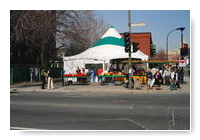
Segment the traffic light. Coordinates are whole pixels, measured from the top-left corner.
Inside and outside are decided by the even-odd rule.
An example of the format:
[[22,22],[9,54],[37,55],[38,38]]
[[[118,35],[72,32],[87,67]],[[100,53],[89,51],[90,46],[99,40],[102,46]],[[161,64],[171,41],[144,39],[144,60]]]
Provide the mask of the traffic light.
[[156,45],[155,44],[151,44],[150,47],[150,52],[152,56],[155,56],[156,54]]
[[138,47],[139,43],[135,42],[133,42],[133,52],[136,52],[140,49]]
[[183,46],[184,48],[188,48],[188,44],[184,43],[186,44],[183,44]]
[[125,32],[124,35],[124,40],[125,52],[130,52],[131,51],[130,40],[130,33],[129,32]]
[[187,56],[188,54],[188,48],[186,47],[182,47],[184,48],[180,48],[180,52],[181,56]]

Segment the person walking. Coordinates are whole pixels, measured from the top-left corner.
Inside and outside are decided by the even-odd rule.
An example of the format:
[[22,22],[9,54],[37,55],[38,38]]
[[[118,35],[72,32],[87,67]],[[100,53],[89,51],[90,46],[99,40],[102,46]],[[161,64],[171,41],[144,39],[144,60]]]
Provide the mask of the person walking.
[[53,71],[54,70],[50,69],[48,71],[48,82],[47,89],[54,89],[53,78]]
[[47,75],[48,77],[47,71],[46,67],[45,69],[44,67],[41,72],[41,75],[42,87],[40,88],[44,89],[45,88],[46,80]]

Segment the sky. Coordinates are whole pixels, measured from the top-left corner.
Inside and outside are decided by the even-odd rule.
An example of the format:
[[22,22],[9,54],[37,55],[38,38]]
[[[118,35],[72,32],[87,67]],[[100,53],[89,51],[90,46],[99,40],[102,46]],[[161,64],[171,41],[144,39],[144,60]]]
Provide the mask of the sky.
[[[131,23],[135,23],[144,22],[146,23],[146,26],[142,26],[132,27],[131,30],[132,33],[143,32],[151,32],[152,34],[152,38],[153,42],[156,46],[158,51],[161,50],[166,50],[166,46],[167,34],[171,31],[177,28],[181,27],[185,27],[185,29],[183,32],[183,36],[186,43],[190,44],[190,10],[131,10]],[[103,18],[108,25],[113,26],[114,26],[116,30],[120,33],[121,33],[125,32],[129,30],[128,25],[128,10],[97,10],[95,11],[98,16]],[[181,31],[177,30],[171,33],[170,33],[168,41],[169,51],[171,50],[178,49],[180,45],[181,39]]]

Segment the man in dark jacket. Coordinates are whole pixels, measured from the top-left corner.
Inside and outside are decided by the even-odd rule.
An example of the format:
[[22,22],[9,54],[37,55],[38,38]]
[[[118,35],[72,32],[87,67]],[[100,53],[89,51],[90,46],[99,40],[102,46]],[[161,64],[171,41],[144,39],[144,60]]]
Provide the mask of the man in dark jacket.
[[149,68],[146,74],[147,77],[147,81],[148,89],[152,88],[150,87],[152,80],[153,76],[151,70]]

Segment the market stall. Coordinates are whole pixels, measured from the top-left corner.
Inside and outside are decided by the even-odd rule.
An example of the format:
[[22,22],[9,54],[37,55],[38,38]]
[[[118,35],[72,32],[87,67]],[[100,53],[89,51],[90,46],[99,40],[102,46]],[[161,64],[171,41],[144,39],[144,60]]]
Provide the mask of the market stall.
[[73,84],[73,80],[74,81],[73,79],[76,79],[75,82],[76,80],[76,84],[87,84],[88,82],[88,76],[85,74],[65,74],[62,76],[66,78],[66,82],[68,85]]
[[97,77],[99,77],[103,78],[103,81],[101,82],[105,83],[109,83],[120,84],[120,85],[124,83],[125,73],[123,72],[104,72]]
[[[83,52],[77,55],[66,57],[63,58],[64,64],[64,68],[65,74],[74,73],[76,72],[77,67],[84,68],[90,70],[89,65],[90,64],[94,65],[93,66],[97,65],[101,65],[104,71],[109,69],[111,60],[116,59],[122,59],[120,58],[128,59],[128,56],[126,52],[125,54],[124,47],[124,40],[120,34],[111,26],[105,34],[93,45],[89,48]],[[139,50],[137,52],[133,53],[132,54],[132,58],[138,59],[141,60],[148,60],[148,56]],[[117,78],[119,77],[114,77]]]

